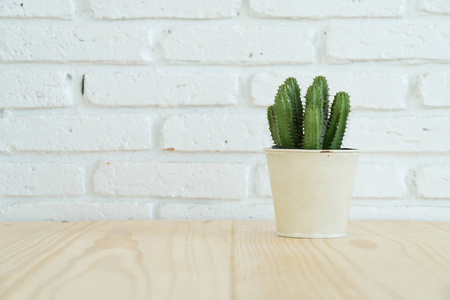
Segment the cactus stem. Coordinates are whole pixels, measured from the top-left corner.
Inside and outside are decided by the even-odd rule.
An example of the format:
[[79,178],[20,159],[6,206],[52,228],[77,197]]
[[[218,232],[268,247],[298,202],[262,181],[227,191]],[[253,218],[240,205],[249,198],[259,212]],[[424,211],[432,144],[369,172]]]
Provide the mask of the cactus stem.
[[335,95],[332,105],[331,113],[329,121],[328,126],[324,139],[324,149],[340,149],[344,135],[347,121],[350,110],[350,106],[349,95],[344,92],[340,92]]

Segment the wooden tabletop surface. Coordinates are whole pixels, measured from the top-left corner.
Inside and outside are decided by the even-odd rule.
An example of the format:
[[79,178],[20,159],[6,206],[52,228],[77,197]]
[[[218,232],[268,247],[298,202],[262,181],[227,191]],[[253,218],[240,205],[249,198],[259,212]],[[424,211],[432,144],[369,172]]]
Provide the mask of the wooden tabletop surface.
[[450,299],[450,222],[364,221],[349,222],[348,237],[335,239],[294,239],[275,236],[275,222],[265,221],[174,221],[148,220],[142,221],[35,222],[0,222],[0,300],[28,300],[59,299],[63,300],[140,299],[246,299],[328,299],[423,299],[429,300]]

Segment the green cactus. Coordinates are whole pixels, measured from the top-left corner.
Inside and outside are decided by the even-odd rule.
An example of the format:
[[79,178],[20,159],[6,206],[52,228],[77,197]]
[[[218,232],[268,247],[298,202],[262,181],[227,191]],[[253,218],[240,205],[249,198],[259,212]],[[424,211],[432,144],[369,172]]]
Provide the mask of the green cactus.
[[328,87],[327,80],[323,76],[319,76],[314,79],[313,83],[308,89],[305,98],[305,111],[303,114],[303,107],[300,94],[300,89],[295,78],[288,78],[279,88],[275,98],[275,103],[267,108],[267,115],[271,134],[276,147],[286,148],[321,149],[340,149],[344,135],[347,121],[350,110],[349,94],[342,92],[336,93],[331,108],[331,113],[329,112]]
[[295,129],[295,146],[300,148],[302,144],[303,134],[303,108],[301,100],[300,89],[296,79],[292,78],[287,78],[284,84],[284,88],[287,92],[288,97],[290,100],[293,110],[293,117]]
[[305,101],[306,107],[312,106],[316,106],[317,108],[321,108],[322,104],[321,91],[319,86],[314,84],[312,84],[308,89],[306,94]]
[[324,116],[323,121],[323,133],[324,135],[328,124],[329,106],[329,93],[328,95],[329,90],[327,82],[325,77],[321,76],[317,76],[313,81],[313,85],[317,85],[319,87],[320,95],[322,103],[323,115]]
[[270,129],[275,145],[279,147],[292,148],[300,148],[303,134],[302,130],[303,126],[303,112],[300,94],[300,89],[295,78],[288,78],[279,88],[278,92],[275,98],[275,103],[268,108],[268,117]]
[[331,109],[331,113],[326,133],[324,137],[324,149],[340,149],[345,131],[348,117],[350,110],[350,106],[349,95],[345,92],[340,92],[335,95]]
[[323,117],[323,113],[320,107],[312,105],[306,107],[305,113],[304,134],[304,140],[303,149],[322,149],[322,135]]

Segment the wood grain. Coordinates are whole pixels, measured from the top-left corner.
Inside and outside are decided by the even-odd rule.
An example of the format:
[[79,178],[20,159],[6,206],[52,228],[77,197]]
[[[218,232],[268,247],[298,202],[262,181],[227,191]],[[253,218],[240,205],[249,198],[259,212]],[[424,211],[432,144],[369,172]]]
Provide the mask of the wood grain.
[[0,222],[0,299],[4,300],[139,299],[365,299],[450,299],[450,222],[354,221],[349,224],[348,237],[337,239],[292,239],[275,236],[275,222],[247,221],[110,221],[54,223],[50,222]]
[[273,222],[237,222],[234,237],[234,268],[236,272],[233,280],[235,299],[422,299],[450,299],[450,223],[445,223],[374,221],[353,221],[349,225],[347,238],[331,239],[287,239],[274,235],[275,228]]
[[21,223],[9,223],[9,234],[2,232],[8,241],[0,249],[0,299],[34,300],[53,299],[69,300],[74,299],[121,299],[230,299],[230,265],[231,221],[220,222],[212,221],[195,222],[157,221],[104,221],[99,222],[49,223],[27,223],[28,228],[36,228],[34,234],[30,235],[28,231],[19,232],[23,237],[12,237],[18,233],[13,230],[16,226],[25,226]]

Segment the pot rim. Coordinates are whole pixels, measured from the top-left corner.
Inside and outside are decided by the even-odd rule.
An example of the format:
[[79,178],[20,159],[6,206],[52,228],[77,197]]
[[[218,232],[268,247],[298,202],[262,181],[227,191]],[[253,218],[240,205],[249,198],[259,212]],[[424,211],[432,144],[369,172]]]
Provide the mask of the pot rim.
[[313,150],[307,149],[295,149],[267,148],[263,148],[264,153],[265,152],[280,153],[286,152],[307,153],[311,154],[318,153],[326,154],[333,153],[342,153],[340,154],[347,153],[361,153],[361,150],[348,148],[340,149],[336,150],[326,149]]

